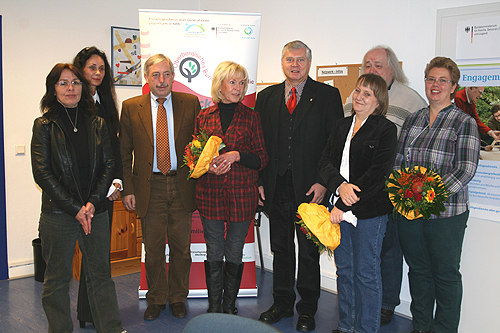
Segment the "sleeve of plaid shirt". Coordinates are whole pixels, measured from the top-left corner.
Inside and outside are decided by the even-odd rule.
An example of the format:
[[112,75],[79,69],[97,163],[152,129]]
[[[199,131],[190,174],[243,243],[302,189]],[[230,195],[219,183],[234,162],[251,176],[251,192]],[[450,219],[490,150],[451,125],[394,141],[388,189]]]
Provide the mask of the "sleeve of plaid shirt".
[[462,188],[467,185],[470,180],[474,177],[477,167],[479,158],[480,144],[478,129],[476,122],[472,117],[465,117],[465,120],[461,119],[455,119],[458,124],[456,135],[455,159],[454,168],[447,173],[441,176],[444,183],[448,186],[448,190],[454,194]]

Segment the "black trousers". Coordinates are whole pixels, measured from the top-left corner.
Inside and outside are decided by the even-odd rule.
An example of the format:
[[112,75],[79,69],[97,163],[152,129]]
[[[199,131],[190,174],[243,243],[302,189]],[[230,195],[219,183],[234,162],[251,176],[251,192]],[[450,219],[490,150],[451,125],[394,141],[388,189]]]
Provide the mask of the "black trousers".
[[296,295],[294,290],[295,280],[296,261],[294,235],[297,234],[298,244],[298,270],[296,288],[301,299],[296,306],[298,314],[315,314],[317,310],[317,305],[320,294],[320,283],[319,254],[316,245],[305,236],[295,222],[299,220],[296,218],[298,205],[295,198],[292,173],[289,169],[283,176],[278,176],[272,205],[270,211],[270,229],[271,249],[274,253],[273,268],[273,292],[274,304],[280,308],[287,311],[292,310],[295,302]]
[[[77,320],[84,322],[93,322],[88,296],[86,281],[86,269],[84,266],[84,260],[82,260],[79,287],[77,305]],[[112,232],[112,225],[113,209],[114,201],[109,201],[108,199],[104,199],[107,201],[108,207],[109,223],[110,229]]]

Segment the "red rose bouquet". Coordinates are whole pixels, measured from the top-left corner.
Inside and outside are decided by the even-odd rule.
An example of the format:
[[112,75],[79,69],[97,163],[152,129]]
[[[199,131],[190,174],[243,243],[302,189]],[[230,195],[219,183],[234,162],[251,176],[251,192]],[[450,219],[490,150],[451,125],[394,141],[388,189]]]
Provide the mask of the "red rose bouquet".
[[434,171],[418,166],[411,168],[401,168],[401,170],[394,170],[386,180],[385,184],[386,186],[385,191],[389,193],[389,197],[394,206],[394,213],[398,212],[410,220],[422,217],[429,220],[432,215],[440,216],[441,212],[445,211],[444,201],[447,201],[449,193],[442,181],[441,177]]
[[184,164],[182,166],[187,165],[190,170],[187,178],[199,178],[208,171],[209,165],[215,156],[219,156],[219,150],[225,147],[225,145],[222,141],[222,139],[216,136],[208,136],[204,130],[201,130],[197,135],[193,135],[193,140],[189,142],[185,149],[185,153],[183,157]]

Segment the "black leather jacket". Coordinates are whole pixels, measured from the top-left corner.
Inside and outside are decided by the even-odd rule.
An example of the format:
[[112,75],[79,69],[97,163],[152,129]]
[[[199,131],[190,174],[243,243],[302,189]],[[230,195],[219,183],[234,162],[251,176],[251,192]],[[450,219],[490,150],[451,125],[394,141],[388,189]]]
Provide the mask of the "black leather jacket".
[[108,190],[113,179],[115,163],[113,157],[109,135],[104,120],[97,116],[84,114],[88,132],[89,148],[92,158],[91,164],[90,193],[87,200],[82,193],[75,176],[77,165],[76,153],[67,135],[63,124],[56,111],[49,111],[34,121],[31,148],[32,171],[35,181],[42,189],[42,213],[66,213],[74,217],[88,201],[93,204],[97,213],[105,212],[108,206],[103,204]]

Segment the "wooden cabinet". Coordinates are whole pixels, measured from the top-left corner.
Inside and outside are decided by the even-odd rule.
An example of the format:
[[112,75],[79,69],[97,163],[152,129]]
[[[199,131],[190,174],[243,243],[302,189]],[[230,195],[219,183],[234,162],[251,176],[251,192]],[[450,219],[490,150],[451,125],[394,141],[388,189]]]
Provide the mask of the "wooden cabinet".
[[[125,209],[120,199],[114,201],[113,219],[111,233],[110,251],[111,267],[111,276],[119,276],[139,272],[141,267],[142,235],[142,231],[140,221],[136,214]],[[73,277],[78,280],[80,276],[81,260],[81,253],[77,244],[75,248],[75,253],[73,263]]]

